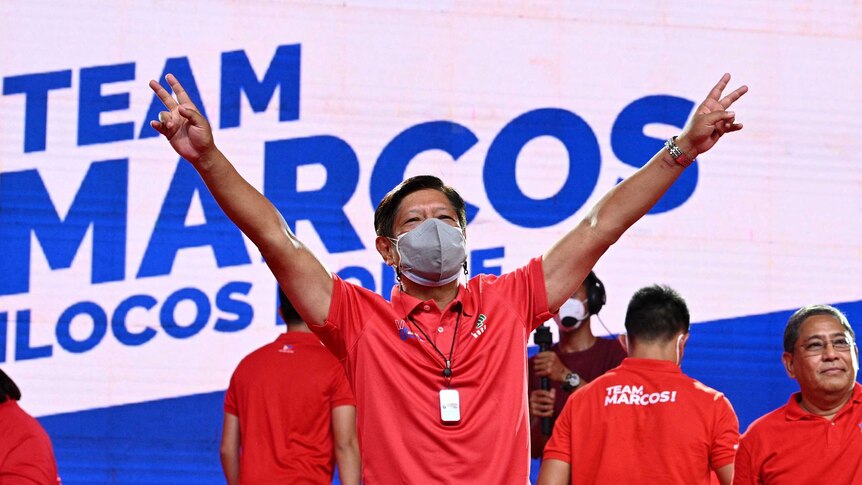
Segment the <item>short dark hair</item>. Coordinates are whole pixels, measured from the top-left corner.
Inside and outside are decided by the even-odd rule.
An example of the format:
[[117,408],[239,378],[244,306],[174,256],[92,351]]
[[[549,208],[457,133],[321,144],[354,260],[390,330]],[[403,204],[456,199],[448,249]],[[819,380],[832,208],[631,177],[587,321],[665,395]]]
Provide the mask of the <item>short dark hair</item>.
[[464,200],[455,189],[445,184],[437,177],[429,175],[421,175],[406,179],[384,196],[376,208],[374,216],[375,233],[379,236],[394,237],[392,232],[395,217],[401,201],[407,196],[420,190],[433,189],[441,192],[447,197],[457,214],[461,228],[466,227],[466,209]]
[[21,399],[21,394],[20,390],[13,380],[4,372],[0,368],[0,403],[5,402],[8,398],[17,401]]
[[659,285],[652,285],[638,290],[632,297],[629,303],[625,318],[625,327],[630,340],[647,342],[668,341],[680,332],[688,333],[690,326],[690,315],[685,300],[674,290],[667,286]]
[[298,313],[295,308],[279,286],[278,292],[279,300],[279,305],[282,317],[286,324],[293,324],[302,323],[303,319]]
[[827,315],[836,319],[850,334],[852,339],[855,341],[855,333],[851,327],[845,314],[836,308],[829,305],[821,304],[814,304],[805,306],[796,311],[789,319],[786,325],[784,333],[784,351],[792,354],[799,336],[800,329],[805,320],[812,316],[823,315]]

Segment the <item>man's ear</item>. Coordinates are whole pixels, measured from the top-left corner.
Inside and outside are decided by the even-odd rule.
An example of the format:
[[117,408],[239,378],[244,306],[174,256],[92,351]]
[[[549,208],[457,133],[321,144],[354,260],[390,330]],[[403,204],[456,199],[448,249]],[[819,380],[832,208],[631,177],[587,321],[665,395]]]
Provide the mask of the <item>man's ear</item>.
[[690,336],[690,331],[682,334],[681,338],[679,338],[679,356],[680,364],[684,356],[687,342]]
[[683,336],[680,341],[680,353],[683,353],[685,349],[688,340],[689,340],[691,333],[689,332],[683,334]]
[[853,356],[852,363],[854,367],[854,368],[858,373],[859,367],[859,353],[858,346],[854,340],[853,346],[852,344],[853,350]]
[[625,349],[627,354],[631,352],[628,346],[628,342],[627,335],[625,334],[619,334],[617,337],[618,341],[623,348],[624,349]]
[[388,266],[393,266],[397,265],[397,252],[391,240],[384,236],[378,236],[375,240],[375,246],[378,252]]
[[795,373],[793,363],[793,354],[785,351],[782,355],[782,362],[785,368],[786,373],[790,378],[795,379]]

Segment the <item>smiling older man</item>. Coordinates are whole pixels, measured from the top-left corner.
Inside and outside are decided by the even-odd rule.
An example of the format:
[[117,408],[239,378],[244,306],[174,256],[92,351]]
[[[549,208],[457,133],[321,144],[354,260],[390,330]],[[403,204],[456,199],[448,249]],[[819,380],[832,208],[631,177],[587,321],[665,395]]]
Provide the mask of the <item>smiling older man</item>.
[[802,308],[793,314],[785,327],[783,362],[788,375],[799,383],[800,392],[793,394],[787,404],[763,416],[753,423],[742,437],[735,464],[734,484],[801,484],[824,483],[862,484],[862,386],[856,382],[858,367],[858,349],[855,342],[855,334],[844,314],[829,305],[810,305]]

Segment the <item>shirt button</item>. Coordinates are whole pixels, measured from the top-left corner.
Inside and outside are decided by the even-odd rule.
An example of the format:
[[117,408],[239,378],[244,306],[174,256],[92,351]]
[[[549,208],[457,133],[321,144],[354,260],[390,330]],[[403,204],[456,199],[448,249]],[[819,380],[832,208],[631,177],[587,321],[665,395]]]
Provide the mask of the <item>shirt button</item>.
[[437,331],[439,332],[437,333],[443,333],[444,331],[443,327],[441,326],[442,327],[438,327]]
[[423,310],[425,311],[429,311],[430,310],[430,306],[426,304],[426,305],[423,306]]

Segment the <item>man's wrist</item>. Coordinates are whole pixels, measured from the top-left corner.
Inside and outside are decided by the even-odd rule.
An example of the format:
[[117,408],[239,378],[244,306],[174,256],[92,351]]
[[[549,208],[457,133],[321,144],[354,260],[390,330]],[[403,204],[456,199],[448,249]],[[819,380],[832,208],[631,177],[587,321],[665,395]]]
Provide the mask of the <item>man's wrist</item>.
[[696,149],[688,142],[687,138],[683,137],[673,136],[665,142],[665,149],[675,163],[685,168],[686,168],[694,162],[698,154]]
[[201,153],[201,156],[192,162],[196,169],[203,171],[209,171],[218,166],[218,165],[225,157],[213,143],[212,147]]

